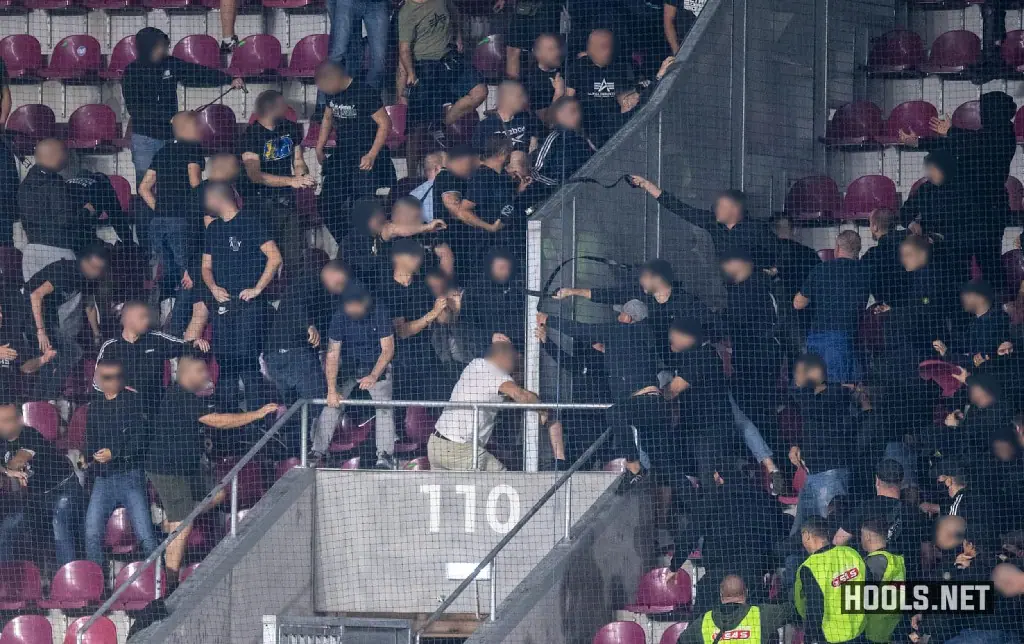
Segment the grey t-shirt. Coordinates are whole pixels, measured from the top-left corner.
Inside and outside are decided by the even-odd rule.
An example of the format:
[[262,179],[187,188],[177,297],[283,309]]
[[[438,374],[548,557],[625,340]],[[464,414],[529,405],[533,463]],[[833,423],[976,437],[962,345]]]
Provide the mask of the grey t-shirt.
[[412,43],[413,58],[417,61],[436,61],[445,57],[451,41],[451,17],[446,0],[426,0],[422,2],[408,0],[399,12],[399,42]]

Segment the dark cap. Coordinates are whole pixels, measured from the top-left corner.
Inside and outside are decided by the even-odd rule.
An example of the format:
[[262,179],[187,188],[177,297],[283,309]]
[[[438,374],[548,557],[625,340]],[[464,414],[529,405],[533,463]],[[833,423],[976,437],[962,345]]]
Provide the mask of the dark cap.
[[967,464],[960,460],[955,458],[942,458],[936,465],[934,469],[934,473],[936,477],[945,476],[951,477],[966,482],[969,476],[970,469]]
[[656,258],[646,263],[643,267],[642,272],[649,273],[661,279],[670,285],[674,282],[674,272],[671,265],[667,260]]
[[467,145],[455,145],[447,149],[447,156],[449,160],[470,157],[475,157],[476,153],[472,147]]
[[722,263],[733,260],[737,260],[753,264],[753,257],[749,250],[745,248],[736,246],[732,246],[723,250],[719,255],[719,262]]
[[698,343],[703,337],[704,331],[700,322],[696,319],[685,317],[677,317],[671,322],[670,330],[692,336],[698,339]]
[[881,482],[892,485],[897,485],[903,482],[904,476],[904,469],[901,463],[893,459],[885,458],[878,463],[875,469],[875,475]]
[[981,280],[973,280],[963,285],[960,290],[960,295],[969,294],[974,294],[982,296],[989,302],[994,302],[995,296],[993,288],[988,282]]
[[422,245],[413,239],[409,238],[399,238],[392,243],[389,256],[394,257],[400,255],[411,255],[422,259],[424,255],[424,250]]
[[967,378],[966,384],[970,387],[978,387],[986,391],[992,396],[997,399],[1002,395],[1002,384],[999,378],[989,373],[976,373]]
[[349,285],[342,293],[342,303],[347,304],[351,302],[362,301],[370,297],[370,293],[361,283],[356,282]]

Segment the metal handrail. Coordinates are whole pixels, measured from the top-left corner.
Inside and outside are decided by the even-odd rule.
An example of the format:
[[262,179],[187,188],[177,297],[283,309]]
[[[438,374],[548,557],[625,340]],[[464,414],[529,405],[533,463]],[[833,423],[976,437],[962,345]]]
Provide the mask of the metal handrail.
[[[539,511],[544,504],[564,485],[571,480],[572,476],[590,459],[597,450],[611,435],[612,429],[608,428],[598,438],[555,482],[488,553],[477,566],[433,612],[416,632],[416,644],[420,644],[421,637],[428,627],[435,623],[456,600],[473,582],[482,571],[491,566],[491,587],[490,591],[492,606],[489,620],[495,621],[496,587],[496,577],[493,566],[496,557]],[[571,487],[566,487],[567,495],[565,506],[564,540],[568,542],[571,523],[569,516],[571,497]],[[602,409],[609,405],[601,405]]]
[[[100,617],[104,615],[129,586],[133,583],[149,568],[157,562],[170,544],[183,530],[191,525],[199,515],[208,510],[208,505],[227,485],[231,484],[231,533],[233,537],[236,533],[237,527],[238,499],[237,480],[238,474],[277,433],[298,409],[305,406],[306,401],[300,400],[291,406],[263,435],[238,462],[214,487],[207,495],[144,561],[142,565],[120,586],[113,591],[111,595],[95,612],[77,633],[76,644],[83,644],[85,634]],[[159,579],[157,585],[157,592],[161,591]],[[304,435],[309,428],[303,428]]]

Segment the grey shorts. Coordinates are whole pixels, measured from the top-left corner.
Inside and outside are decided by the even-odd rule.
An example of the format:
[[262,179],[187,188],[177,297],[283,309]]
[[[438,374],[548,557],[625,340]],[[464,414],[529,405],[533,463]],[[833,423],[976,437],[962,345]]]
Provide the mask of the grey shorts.
[[200,474],[189,476],[172,475],[147,472],[148,479],[152,484],[156,491],[168,522],[176,523],[185,519],[188,515],[202,500],[212,487],[212,483],[208,486],[206,477]]

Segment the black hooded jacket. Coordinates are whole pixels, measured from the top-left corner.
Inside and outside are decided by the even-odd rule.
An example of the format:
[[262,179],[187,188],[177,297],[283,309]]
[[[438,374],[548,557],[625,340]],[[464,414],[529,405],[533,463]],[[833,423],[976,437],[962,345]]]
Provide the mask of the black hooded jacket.
[[122,82],[122,90],[126,109],[131,117],[132,133],[162,140],[169,140],[173,136],[170,120],[179,110],[177,96],[177,84],[184,81],[190,84],[215,86],[231,83],[231,77],[223,72],[168,56],[158,63],[151,62],[152,52],[162,43],[169,44],[168,36],[157,28],[145,27],[136,34],[137,59],[126,67]]
[[981,129],[976,131],[952,128],[946,136],[921,139],[919,147],[925,150],[948,150],[956,159],[959,171],[955,184],[971,206],[973,216],[961,218],[965,222],[994,224],[1004,224],[1009,208],[1007,191],[1005,185],[1017,146],[1014,131],[1013,121],[1016,111],[1016,106],[1012,98],[1005,93],[996,91],[983,94],[980,100]]
[[[485,274],[467,287],[463,298],[462,313],[464,320],[480,333],[489,336],[495,333],[501,333],[508,337],[519,350],[523,350],[525,335],[522,311],[525,300],[525,288],[519,276],[515,259],[512,253],[502,248],[495,248],[488,253],[484,266]],[[504,259],[510,262],[513,268],[511,278],[504,282],[495,281],[490,274],[490,268],[496,259]],[[488,336],[487,345],[491,341]]]
[[937,150],[928,155],[926,161],[941,170],[945,178],[941,186],[926,181],[906,200],[901,209],[901,217],[905,226],[917,219],[920,223],[927,234],[937,233],[948,239],[955,229],[962,212],[961,201],[966,198],[959,191],[956,183],[957,171],[957,162],[953,154],[945,150]]
[[91,222],[95,217],[82,207],[83,203],[77,203],[61,174],[37,164],[30,169],[18,192],[18,211],[29,243],[69,249],[78,249],[84,244],[87,233],[87,222]]

